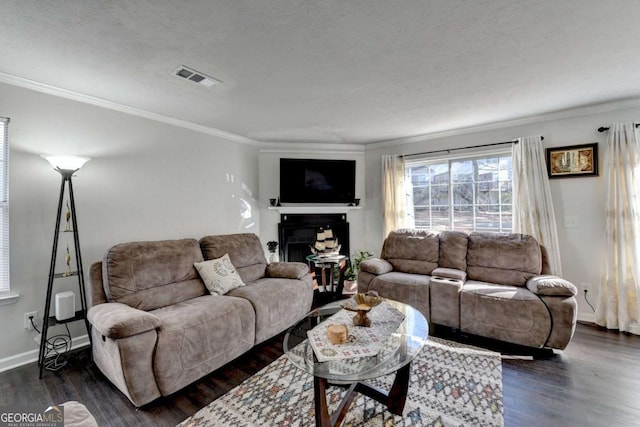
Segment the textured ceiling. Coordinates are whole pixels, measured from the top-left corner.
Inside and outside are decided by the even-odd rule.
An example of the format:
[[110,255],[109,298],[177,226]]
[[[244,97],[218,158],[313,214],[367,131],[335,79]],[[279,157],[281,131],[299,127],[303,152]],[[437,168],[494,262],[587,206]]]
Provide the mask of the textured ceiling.
[[[363,143],[427,134],[516,119],[565,109],[640,96],[640,24],[640,0],[577,0],[571,1],[491,0],[396,1],[380,0],[229,0],[225,1],[125,0],[3,0],[0,4],[0,39],[3,43],[0,72],[260,141]],[[170,75],[181,63],[223,81],[221,85],[207,90]]]

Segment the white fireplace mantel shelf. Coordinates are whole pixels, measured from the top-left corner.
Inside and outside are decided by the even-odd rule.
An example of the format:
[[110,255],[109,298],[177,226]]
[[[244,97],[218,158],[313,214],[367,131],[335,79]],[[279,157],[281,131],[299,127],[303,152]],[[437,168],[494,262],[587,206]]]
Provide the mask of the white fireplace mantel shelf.
[[362,208],[362,206],[334,205],[310,205],[303,204],[299,205],[267,207],[270,210],[274,210],[279,212],[282,214],[304,214],[327,213],[344,213],[351,210],[358,210]]

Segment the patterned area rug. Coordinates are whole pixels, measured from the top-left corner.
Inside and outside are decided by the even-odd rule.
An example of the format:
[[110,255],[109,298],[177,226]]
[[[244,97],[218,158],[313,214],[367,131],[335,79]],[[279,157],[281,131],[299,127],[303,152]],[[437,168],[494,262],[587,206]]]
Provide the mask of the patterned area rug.
[[[385,406],[359,394],[354,400],[342,426],[503,426],[502,373],[500,354],[436,338],[430,337],[426,345],[412,363],[409,393],[406,402],[403,416],[394,415],[387,411]],[[282,356],[271,364],[183,422],[179,427],[210,426],[258,427],[267,426],[314,426],[313,378],[289,362],[286,356]],[[330,386],[327,398],[332,414],[345,394],[344,388]],[[395,376],[389,375],[368,382],[388,390]]]

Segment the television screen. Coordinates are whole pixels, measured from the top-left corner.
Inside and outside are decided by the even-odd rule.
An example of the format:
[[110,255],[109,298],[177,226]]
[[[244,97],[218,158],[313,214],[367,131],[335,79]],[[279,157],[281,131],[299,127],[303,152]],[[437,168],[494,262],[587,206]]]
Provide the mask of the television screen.
[[352,203],[355,197],[355,160],[328,160],[306,159],[291,159],[281,158],[280,163],[280,201],[286,203]]

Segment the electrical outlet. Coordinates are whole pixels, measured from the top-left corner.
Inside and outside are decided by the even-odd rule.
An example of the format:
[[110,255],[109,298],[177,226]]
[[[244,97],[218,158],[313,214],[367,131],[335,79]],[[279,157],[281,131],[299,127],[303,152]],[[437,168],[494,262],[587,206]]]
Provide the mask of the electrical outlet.
[[34,312],[29,312],[24,314],[24,328],[30,331],[34,329],[33,328],[30,318],[32,316],[35,324],[37,321],[38,312],[36,311],[32,311]]
[[592,290],[591,289],[591,283],[585,282],[581,282],[580,284],[583,290],[588,291]]

